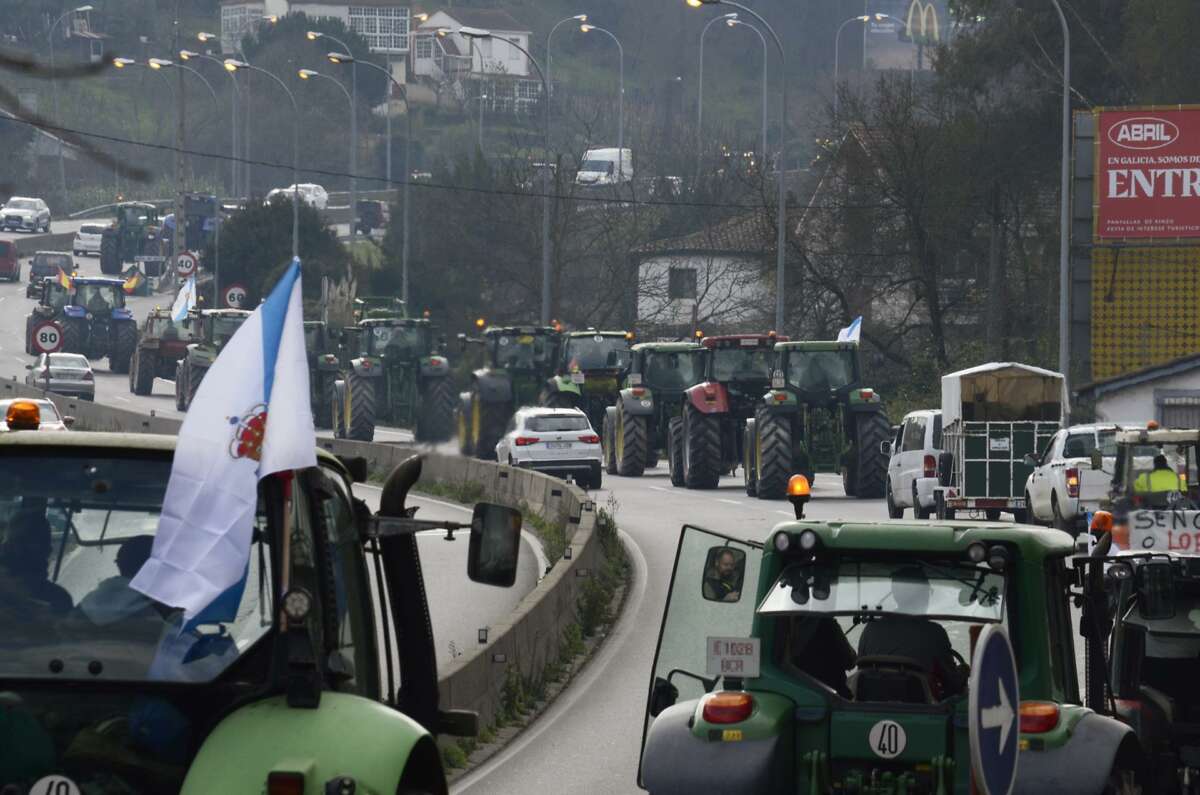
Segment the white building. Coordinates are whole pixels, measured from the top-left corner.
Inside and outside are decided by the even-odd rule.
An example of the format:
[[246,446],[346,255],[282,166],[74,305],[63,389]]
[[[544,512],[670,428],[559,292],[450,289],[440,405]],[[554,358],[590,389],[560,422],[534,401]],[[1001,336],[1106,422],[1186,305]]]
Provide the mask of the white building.
[[1143,424],[1150,420],[1157,420],[1163,427],[1200,428],[1200,353],[1184,357],[1092,383],[1080,388],[1077,393],[1081,398],[1094,400],[1096,421],[1128,424]]
[[[413,77],[435,88],[438,93],[449,89],[459,101],[471,97],[485,97],[486,108],[500,112],[529,111],[541,95],[541,82],[522,49],[529,51],[531,31],[501,9],[452,8],[431,13],[416,29],[413,37],[412,68]],[[486,39],[472,39],[457,33],[463,27],[487,30],[493,35]],[[444,35],[436,34],[441,29],[452,31]]]

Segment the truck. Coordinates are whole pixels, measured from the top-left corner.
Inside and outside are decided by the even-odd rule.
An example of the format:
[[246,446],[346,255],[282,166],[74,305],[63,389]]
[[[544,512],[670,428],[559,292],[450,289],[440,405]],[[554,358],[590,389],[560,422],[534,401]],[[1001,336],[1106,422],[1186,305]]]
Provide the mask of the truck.
[[[693,342],[650,342],[632,345],[629,369],[614,406],[606,408],[601,428],[601,434],[605,466],[608,473],[631,477],[641,476],[647,468],[653,468],[670,447],[671,433],[678,435],[684,396],[687,389],[703,380],[705,347]],[[673,485],[682,485],[682,462],[676,461],[669,464]],[[682,445],[674,445],[678,456],[682,452]]]
[[[447,786],[437,737],[476,735],[480,719],[473,711],[451,708],[439,697],[435,643],[414,534],[439,528],[467,546],[464,578],[493,588],[509,587],[515,579],[521,517],[516,509],[480,502],[467,523],[415,519],[406,504],[408,490],[420,479],[421,459],[408,458],[388,474],[376,513],[351,498],[352,486],[367,479],[366,461],[317,451],[316,466],[259,481],[246,583],[237,601],[205,611],[185,626],[181,610],[148,600],[127,587],[153,549],[177,439],[150,433],[0,433],[0,538],[9,552],[20,543],[40,552],[42,601],[3,578],[5,653],[0,661],[4,706],[0,719],[0,783],[8,792],[79,793],[446,793]],[[234,441],[238,426],[212,429]]]
[[767,334],[751,334],[705,337],[700,341],[705,350],[704,381],[685,390],[678,437],[670,439],[669,459],[679,459],[682,466],[681,481],[688,489],[716,489],[721,475],[733,473],[743,460],[744,431],[747,420],[753,417],[757,406],[770,386],[775,344],[788,339],[771,332]]
[[629,350],[633,334],[626,331],[606,331],[589,329],[563,333],[555,375],[548,379],[539,398],[539,404],[547,407],[578,408],[586,413],[594,429],[601,429],[606,409],[615,404],[622,377],[629,364]]
[[[1014,793],[1135,793],[1147,762],[1129,725],[1080,705],[1070,605],[1075,582],[1070,562],[1076,547],[1067,533],[1031,527],[967,522],[808,520],[802,515],[810,484],[798,475],[788,485],[796,516],[773,526],[726,533],[689,525],[680,532],[655,658],[648,678],[637,783],[654,795],[696,793],[752,795],[818,793],[965,795],[983,791],[973,763],[972,742],[999,742],[1002,752],[1016,756]],[[1017,670],[1015,692],[992,707],[994,722],[983,738],[971,731],[972,694],[984,691],[976,672],[984,639],[1005,627],[1011,640]],[[946,663],[932,666],[919,657],[875,652],[889,638],[931,638],[929,655]],[[927,654],[919,640],[905,644],[912,654]]]
[[803,473],[811,484],[819,471],[840,475],[846,496],[873,499],[884,497],[888,463],[884,450],[892,431],[879,392],[864,384],[858,341],[793,341],[777,343],[774,350],[775,360],[769,389],[759,400],[745,427],[743,480],[747,495],[770,500],[784,497],[789,476],[796,472]]
[[455,414],[459,452],[463,455],[487,459],[495,459],[495,446],[503,435],[508,422],[518,408],[536,403],[544,383],[554,373],[561,337],[557,327],[527,326],[496,326],[485,328],[481,338],[471,338],[460,334],[458,339],[464,353],[470,343],[482,346],[484,353],[484,366],[471,372],[468,388],[459,394]]
[[1098,509],[1109,489],[1109,478],[1104,472],[1090,468],[1091,453],[1100,449],[1102,460],[1107,459],[1110,471],[1117,449],[1115,439],[1117,427],[1111,424],[1074,425],[1060,430],[1039,454],[1026,454],[1025,461],[1033,470],[1026,484],[1025,497],[1029,520],[1034,523],[1047,524],[1074,534],[1087,525],[1087,518]]
[[189,343],[185,355],[177,362],[175,372],[175,403],[178,411],[187,411],[205,375],[211,367],[220,351],[251,313],[247,310],[229,309],[201,310],[199,321],[202,336],[195,342]]
[[62,348],[64,352],[81,354],[89,358],[108,357],[111,372],[122,374],[127,373],[138,339],[137,323],[126,304],[125,281],[119,278],[75,276],[69,279],[69,287],[54,279],[42,280],[40,300],[26,320],[27,352],[34,353],[31,336],[34,328],[44,321],[56,322],[62,331]]
[[939,455],[933,492],[936,515],[943,520],[953,518],[958,511],[980,512],[992,521],[1009,512],[1018,523],[1027,521],[1025,486],[1033,469],[1024,457],[1045,449],[1051,438],[1060,430],[1069,405],[1063,374],[1021,363],[993,362],[945,375],[941,380],[943,435],[943,452]]
[[131,393],[144,396],[152,393],[155,378],[171,379],[175,377],[177,364],[187,355],[189,345],[199,342],[203,337],[201,314],[197,310],[175,323],[169,310],[157,307],[148,314],[141,327],[129,370],[129,388]]
[[585,150],[574,180],[579,187],[598,187],[619,186],[632,182],[634,173],[632,150],[628,148],[596,148]]

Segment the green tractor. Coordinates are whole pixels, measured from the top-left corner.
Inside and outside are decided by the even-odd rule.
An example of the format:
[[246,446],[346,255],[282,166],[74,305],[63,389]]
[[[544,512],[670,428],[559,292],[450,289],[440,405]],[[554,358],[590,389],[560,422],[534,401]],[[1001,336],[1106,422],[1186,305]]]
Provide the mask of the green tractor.
[[62,348],[64,352],[81,354],[89,358],[108,357],[111,372],[127,374],[138,340],[138,327],[132,313],[125,305],[125,282],[119,278],[77,276],[70,279],[70,288],[53,279],[42,280],[40,301],[26,318],[26,352],[35,353],[32,340],[33,329],[43,322],[49,321],[58,325],[62,334]]
[[[116,275],[121,273],[126,262],[140,260],[147,263],[163,261],[160,238],[161,223],[158,210],[153,204],[139,202],[128,202],[115,205],[116,218],[114,223],[103,231],[101,239],[100,265],[101,272],[106,275]],[[146,267],[146,273],[153,274],[154,268]]]
[[412,429],[417,442],[439,442],[451,438],[453,426],[454,391],[448,359],[439,353],[433,327],[428,319],[368,316],[344,334],[350,356],[342,373],[332,384],[329,394],[330,414],[335,437],[364,441],[372,441],[377,420]]
[[305,321],[304,325],[306,352],[308,361],[311,407],[314,424],[317,428],[331,428],[333,385],[340,375],[339,347],[325,321]]
[[142,325],[129,369],[129,388],[131,393],[142,396],[152,394],[155,378],[171,379],[175,377],[177,364],[187,355],[188,346],[201,340],[200,330],[197,324],[186,318],[179,322],[174,322],[168,309],[156,308],[147,315]]
[[[260,479],[244,541],[250,553],[242,587],[185,623],[182,610],[142,597],[127,585],[151,552],[171,474],[176,438],[149,434],[72,432],[0,434],[0,544],[41,550],[43,570],[28,588],[6,573],[2,608],[5,653],[0,658],[0,785],[5,793],[248,793],[352,795],[448,792],[438,736],[475,737],[480,726],[478,713],[449,707],[439,692],[435,641],[416,534],[437,529],[464,547],[465,570],[438,572],[491,589],[513,586],[519,559],[521,514],[513,508],[480,502],[465,523],[414,519],[406,496],[421,474],[420,458],[404,460],[384,482],[377,513],[351,497],[353,484],[367,478],[366,462],[318,451],[314,467]],[[210,430],[233,441],[240,428],[218,425]]]
[[629,364],[629,351],[633,333],[622,331],[600,331],[590,329],[563,333],[556,374],[547,381],[539,400],[540,405],[551,407],[578,408],[586,413],[594,429],[601,428],[606,410],[616,402],[622,374]]
[[893,433],[878,392],[863,386],[858,342],[807,341],[776,344],[776,361],[770,389],[755,409],[754,418],[746,424],[744,446],[744,483],[747,495],[771,500],[784,497],[790,473],[801,472],[812,482],[816,472],[840,473],[846,495],[871,500],[884,497],[887,460],[880,447]]
[[485,351],[485,366],[472,372],[469,389],[459,394],[455,417],[459,450],[464,455],[487,459],[495,459],[495,446],[505,432],[505,427],[517,408],[535,404],[545,381],[554,373],[561,337],[554,327],[523,326],[487,327],[481,339],[469,339],[464,335],[458,336],[463,348],[469,343],[481,344]]
[[[654,795],[701,792],[716,795],[794,795],[798,793],[859,793],[863,795],[966,795],[984,791],[980,771],[1002,754],[1016,786],[989,789],[993,792],[1087,794],[1135,792],[1146,761],[1129,726],[1080,705],[1070,606],[1075,579],[1068,563],[1076,548],[1067,533],[1031,527],[977,523],[804,521],[807,482],[794,488],[797,518],[777,524],[763,542],[684,526],[678,547],[649,686],[638,783]],[[987,652],[1005,629],[1016,654],[1007,687],[980,673],[998,668]]]
[[[677,431],[686,390],[704,379],[704,347],[694,342],[638,343],[632,347],[629,370],[615,406],[606,409],[601,434],[607,473],[634,477],[643,475],[645,468],[654,468],[660,455],[668,452],[671,429]],[[682,474],[682,463],[676,462],[671,468],[672,478]]]
[[175,399],[177,411],[186,411],[193,400],[203,378],[224,346],[250,315],[251,311],[234,309],[204,310],[190,316],[189,321],[200,325],[199,341],[188,345],[186,354],[177,363],[175,373]]

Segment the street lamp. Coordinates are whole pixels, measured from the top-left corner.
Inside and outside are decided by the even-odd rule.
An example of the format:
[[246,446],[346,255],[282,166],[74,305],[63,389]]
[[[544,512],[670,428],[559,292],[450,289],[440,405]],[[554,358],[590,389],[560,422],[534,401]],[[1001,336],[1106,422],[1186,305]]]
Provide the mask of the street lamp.
[[[409,258],[410,191],[411,173],[412,110],[407,93],[407,86],[396,80],[390,70],[366,60],[359,61],[352,55],[347,53],[329,52],[326,57],[331,63],[339,65],[349,65],[360,64],[384,74],[390,82],[400,90],[405,105],[406,131],[404,158],[405,179],[402,184],[402,248],[401,252],[402,266],[402,299],[407,304],[409,296],[408,286]],[[387,177],[387,186],[390,191],[392,178],[391,165],[391,116],[390,107],[386,116],[387,157],[386,161]],[[391,89],[387,93],[390,106]]]
[[299,203],[298,182],[298,130],[300,121],[298,107],[294,95],[280,79],[269,71],[242,61],[230,58],[224,60],[223,64],[226,70],[231,73],[241,70],[245,70],[262,73],[273,80],[287,95],[293,107],[293,120],[292,135],[293,161],[292,165],[293,181],[293,202],[292,257],[298,258],[298,222],[299,214],[298,207]]
[[[306,81],[317,79],[324,79],[336,85],[345,96],[349,104],[352,115],[355,110],[355,103],[354,99],[341,82],[330,76],[310,69],[302,68],[297,73],[300,79]],[[356,200],[357,194],[352,189],[351,237],[356,233],[357,223],[357,205]],[[357,137],[352,131],[350,149],[350,168],[353,175],[356,167],[355,144]]]
[[[89,12],[94,9],[92,5],[82,5],[62,13],[53,23],[49,29],[48,35],[51,75],[52,93],[55,119],[58,119],[59,110],[58,106],[57,83],[55,75],[54,36],[55,29],[65,17],[73,14]],[[61,191],[65,201],[66,189],[64,156],[62,138],[57,135],[57,150]]]
[[[351,64],[350,117],[351,128],[350,187],[351,197],[350,201],[351,211],[351,236],[354,236],[357,225],[357,152],[358,144],[357,119],[357,70],[352,60]],[[306,38],[311,41],[317,41],[321,39],[328,39],[342,48],[348,56],[352,52],[345,43],[334,36],[310,29],[306,34]],[[389,135],[388,142],[388,150],[390,154],[391,140]],[[328,77],[324,75],[313,74],[317,76]]]
[[739,9],[756,19],[770,34],[779,52],[781,60],[780,73],[781,107],[780,150],[777,166],[777,255],[776,306],[775,329],[783,334],[784,324],[785,256],[786,228],[786,199],[785,176],[787,129],[787,76],[786,55],[781,41],[775,31],[763,17],[752,9],[734,0],[685,0],[688,6],[697,7],[705,5],[726,5]]
[[[240,91],[234,73],[226,72],[230,79],[233,90],[231,96],[231,168],[230,197],[237,196],[238,188],[237,176],[238,170],[238,115],[237,110],[240,99]],[[213,56],[184,49],[179,51],[180,61],[188,61],[194,59],[207,60],[223,66],[222,60]]]
[[756,26],[739,20],[735,17],[726,20],[726,25],[730,28],[743,26],[753,31],[758,37],[762,45],[763,59],[762,90],[761,110],[762,122],[760,160],[765,160],[767,153],[767,90],[768,86],[767,67],[767,45],[766,38]]
[[[549,170],[550,158],[549,115],[549,90],[546,76],[540,65],[527,50],[514,42],[509,43],[524,54],[537,71],[542,83],[544,164],[542,171],[543,210],[542,227],[542,287],[540,323],[544,326],[549,325],[551,316],[550,198]],[[490,39],[494,36],[490,31],[468,27],[462,27],[458,30],[459,34],[472,39]]]
[[844,28],[849,24],[856,21],[865,23],[873,19],[881,21],[889,16],[881,13],[877,13],[873,15],[866,14],[853,17],[846,20],[840,24],[835,34],[835,57],[834,80],[834,118],[836,122],[838,115],[839,101],[838,80],[840,60],[839,46],[840,42],[840,36]]
[[483,153],[483,125],[484,103],[489,97],[485,94],[480,94],[474,97],[470,97],[467,101],[478,101],[479,105],[478,134],[478,148],[481,154]]
[[1070,380],[1069,295],[1069,248],[1070,134],[1071,121],[1070,108],[1070,38],[1069,27],[1058,0],[1051,0],[1059,19],[1063,35],[1062,117],[1060,179],[1060,280],[1059,313],[1059,369],[1069,385]]
[[555,31],[563,24],[574,21],[582,23],[586,23],[588,18],[588,14],[578,14],[560,20],[553,25],[547,37],[546,48],[546,56],[547,62],[546,71],[548,78],[552,71],[551,41]]
[[731,12],[710,19],[705,25],[700,36],[699,59],[697,118],[697,180],[699,178],[703,168],[703,143],[702,132],[703,110],[704,44],[706,35],[710,27],[717,22],[723,20],[732,20],[737,18],[737,12]]
[[[244,93],[239,98],[245,102],[245,111],[242,115],[242,125],[241,136],[243,155],[241,171],[244,182],[244,195],[249,198],[251,189],[252,167],[250,162],[251,152],[251,83],[247,80]],[[274,24],[279,18],[274,16],[260,16],[256,17],[244,17],[233,36],[232,44],[240,62],[248,63],[242,43],[242,36],[253,24],[264,22]],[[197,34],[197,38],[201,43],[219,42],[220,38],[217,34],[202,31]]]
[[624,177],[623,163],[623,118],[624,84],[623,76],[624,72],[624,61],[623,48],[618,38],[610,31],[604,28],[584,23],[579,28],[584,33],[594,31],[606,34],[617,45],[619,57],[619,77],[618,130],[617,140],[618,152],[618,180]]

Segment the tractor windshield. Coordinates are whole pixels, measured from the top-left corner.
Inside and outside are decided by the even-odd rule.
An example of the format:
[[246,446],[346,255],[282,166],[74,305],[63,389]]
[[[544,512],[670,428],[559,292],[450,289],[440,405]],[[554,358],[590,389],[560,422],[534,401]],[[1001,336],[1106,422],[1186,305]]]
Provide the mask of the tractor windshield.
[[271,555],[264,505],[261,501],[256,518],[249,567],[238,604],[219,615],[207,611],[185,627],[180,610],[149,599],[130,587],[130,582],[150,556],[171,466],[170,453],[60,448],[50,452],[43,449],[9,450],[0,466],[0,678],[111,681],[203,682],[214,679],[270,629]]
[[1129,446],[1120,451],[1119,477],[1125,494],[1148,496],[1175,493],[1187,494],[1198,484],[1197,449],[1195,443],[1146,444]]
[[1000,622],[1004,614],[1005,579],[990,568],[924,561],[876,562],[843,561],[835,564],[814,563],[791,565],[783,571],[758,609],[759,614],[811,613],[864,618],[888,614],[914,617],[982,622]]
[[625,369],[629,360],[629,351],[628,342],[622,337],[596,335],[587,337],[571,337],[566,342],[565,360],[569,371],[587,371],[609,369]]
[[754,380],[767,380],[770,376],[773,357],[773,351],[767,347],[739,348],[730,347],[713,349],[712,379],[719,382]]
[[427,330],[417,326],[391,325],[371,326],[368,333],[364,338],[368,346],[367,353],[377,355],[385,353],[396,356],[422,356],[428,348],[427,341]]
[[703,380],[703,364],[702,351],[676,351],[646,352],[643,365],[643,383],[652,389],[681,391]]
[[555,346],[547,336],[538,334],[500,333],[493,338],[493,353],[497,367],[508,369],[540,369],[549,365],[553,358]]
[[856,383],[858,378],[854,352],[849,350],[831,351],[815,351],[793,350],[788,352],[787,375],[789,385],[798,390],[806,392],[836,390]]
[[120,208],[121,218],[125,224],[134,225],[142,225],[154,222],[153,211],[151,208],[140,206],[126,206]]
[[75,304],[84,307],[93,314],[107,312],[114,308],[119,308],[125,305],[124,292],[118,284],[75,283]]
[[212,323],[212,335],[214,345],[219,348],[224,346],[242,324],[245,318],[241,317],[210,317],[208,322]]

